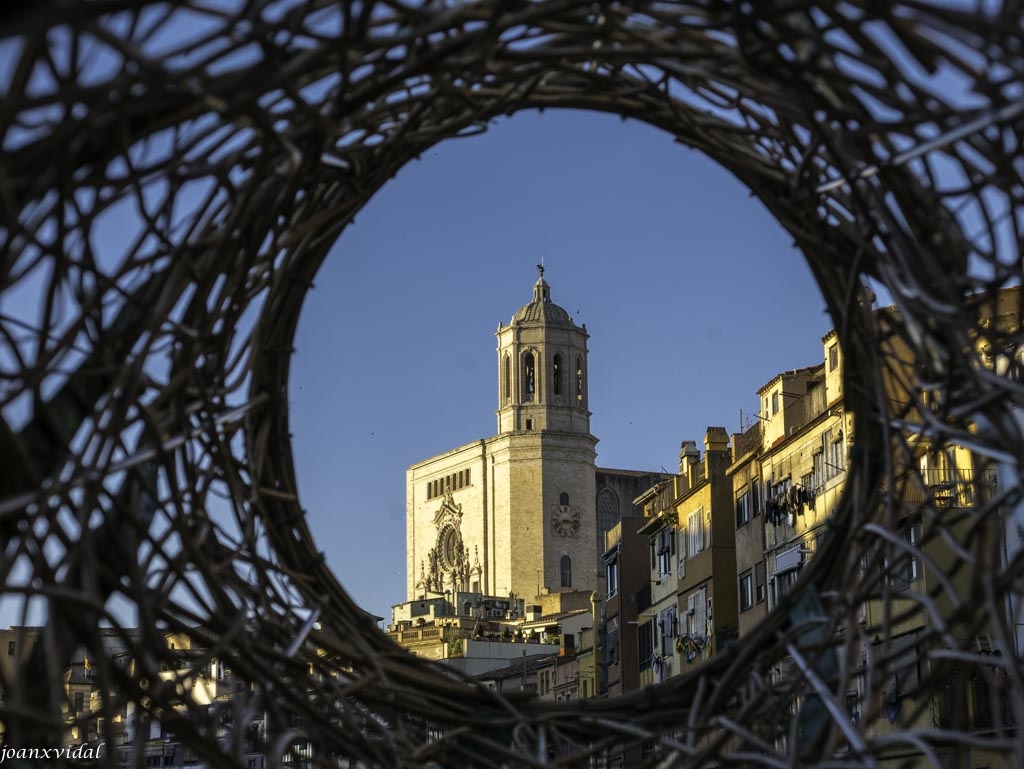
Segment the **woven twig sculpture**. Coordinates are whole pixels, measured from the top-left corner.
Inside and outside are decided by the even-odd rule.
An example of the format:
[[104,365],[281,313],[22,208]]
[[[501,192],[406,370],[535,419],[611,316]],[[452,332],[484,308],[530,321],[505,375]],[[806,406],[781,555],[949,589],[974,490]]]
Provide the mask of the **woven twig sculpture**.
[[[301,741],[323,766],[581,766],[613,746],[644,746],[637,761],[664,766],[881,766],[985,753],[1008,766],[1023,766],[1024,684],[1015,649],[1015,604],[1024,562],[1007,544],[1020,519],[1020,305],[997,305],[1021,279],[1024,71],[1021,6],[1008,0],[971,12],[929,2],[498,2],[408,4],[341,0],[96,0],[84,3],[32,0],[0,9],[0,409],[0,558],[7,604],[45,610],[49,623],[29,661],[6,677],[0,714],[8,746],[60,745],[69,723],[64,679],[68,659],[84,647],[102,695],[92,718],[113,745],[117,713],[158,722],[210,766],[236,766],[256,711],[278,727],[265,750],[273,762]],[[792,235],[819,282],[844,350],[846,407],[854,416],[854,449],[830,536],[789,595],[763,625],[693,674],[629,696],[562,706],[512,699],[455,680],[399,650],[363,617],[319,558],[296,491],[287,410],[289,356],[302,301],[328,249],[368,199],[405,164],[444,139],[483,131],[499,116],[546,106],[610,112],[649,123],[708,155],[745,183]],[[965,446],[996,486],[964,508],[924,493],[909,513],[921,526],[921,542],[902,536],[923,447]],[[223,660],[244,687],[208,708],[166,675],[164,632],[185,630],[202,641],[204,658]],[[887,683],[903,663],[885,642],[908,617],[921,619],[920,669],[901,721],[884,728]],[[913,555],[944,578],[942,592],[899,597],[882,576]],[[964,715],[942,712],[952,681],[980,682]],[[863,287],[886,292],[895,309],[872,313]],[[863,694],[854,719],[844,698],[851,688]],[[983,630],[1001,655],[977,644]]]

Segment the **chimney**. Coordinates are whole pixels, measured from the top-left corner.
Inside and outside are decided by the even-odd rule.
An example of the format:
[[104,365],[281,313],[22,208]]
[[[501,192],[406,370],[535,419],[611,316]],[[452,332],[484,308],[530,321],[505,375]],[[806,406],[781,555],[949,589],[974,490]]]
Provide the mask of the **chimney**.
[[680,475],[687,476],[691,467],[699,462],[700,458],[699,451],[694,440],[684,440],[681,444],[681,449],[679,457],[679,471]]
[[728,433],[724,427],[709,426],[704,438],[705,450],[705,461],[706,465],[705,472],[706,477],[710,478],[715,470],[724,470],[731,460]]
[[729,438],[725,427],[717,427],[709,426],[704,439],[705,451],[727,451]]

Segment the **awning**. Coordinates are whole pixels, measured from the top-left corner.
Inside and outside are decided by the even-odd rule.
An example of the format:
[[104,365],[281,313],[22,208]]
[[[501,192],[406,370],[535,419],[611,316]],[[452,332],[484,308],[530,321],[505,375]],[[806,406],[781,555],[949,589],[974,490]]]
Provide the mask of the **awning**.
[[802,555],[800,546],[796,546],[778,553],[775,560],[775,574],[782,574],[796,569],[800,567],[802,563]]

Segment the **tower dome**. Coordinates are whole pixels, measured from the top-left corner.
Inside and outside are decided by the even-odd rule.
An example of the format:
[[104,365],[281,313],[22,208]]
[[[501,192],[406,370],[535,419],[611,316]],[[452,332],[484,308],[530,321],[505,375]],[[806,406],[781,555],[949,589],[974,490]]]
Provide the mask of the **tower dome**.
[[540,276],[533,288],[533,300],[519,309],[512,318],[512,323],[540,323],[551,325],[574,326],[573,322],[567,311],[550,300],[550,287],[543,276],[543,267],[539,266]]

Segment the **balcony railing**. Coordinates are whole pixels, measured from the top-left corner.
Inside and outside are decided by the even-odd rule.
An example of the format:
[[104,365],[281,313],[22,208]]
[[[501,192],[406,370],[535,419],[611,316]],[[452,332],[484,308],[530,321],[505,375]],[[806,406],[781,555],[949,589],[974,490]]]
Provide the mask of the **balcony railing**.
[[909,475],[902,486],[900,497],[906,505],[920,505],[931,499],[939,507],[972,507],[984,505],[994,499],[997,489],[997,480],[994,472],[987,471],[975,479],[972,469],[938,468],[917,471]]

